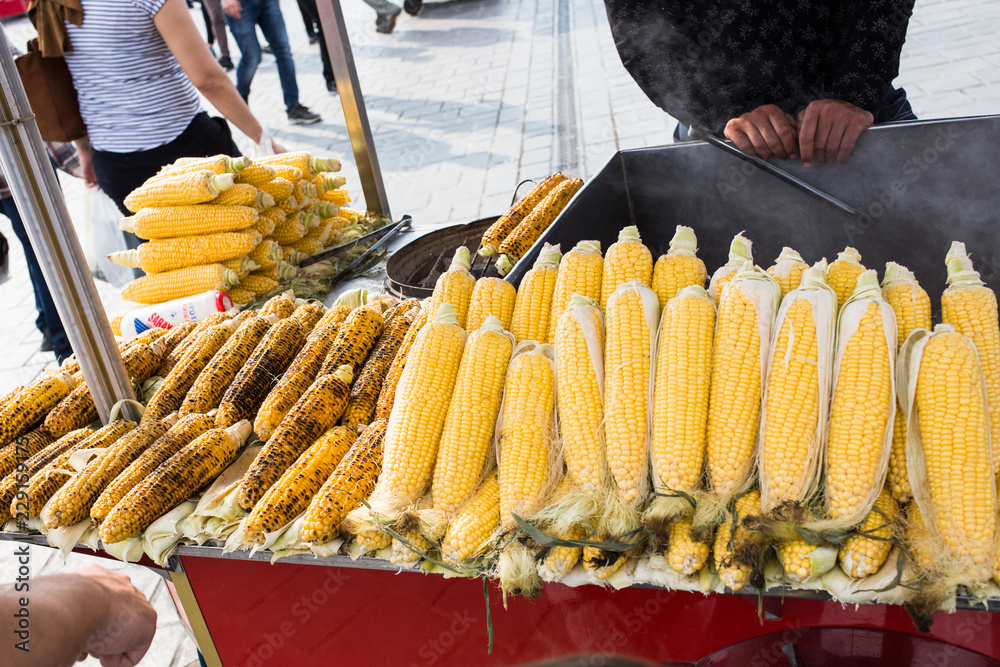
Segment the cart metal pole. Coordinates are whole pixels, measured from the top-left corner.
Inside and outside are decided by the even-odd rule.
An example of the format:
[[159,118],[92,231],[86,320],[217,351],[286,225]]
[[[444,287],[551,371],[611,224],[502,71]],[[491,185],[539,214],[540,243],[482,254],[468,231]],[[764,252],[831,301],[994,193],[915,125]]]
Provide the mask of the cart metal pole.
[[339,0],[320,0],[317,4],[324,36],[343,109],[353,151],[362,184],[368,211],[379,214],[391,220],[391,214],[360,86],[341,5]]
[[[102,421],[106,422],[113,406],[120,399],[135,399],[134,394],[88,266],[13,60],[5,31],[0,26],[0,165],[20,214],[70,342],[75,352]],[[126,403],[126,413],[134,418],[131,407]]]

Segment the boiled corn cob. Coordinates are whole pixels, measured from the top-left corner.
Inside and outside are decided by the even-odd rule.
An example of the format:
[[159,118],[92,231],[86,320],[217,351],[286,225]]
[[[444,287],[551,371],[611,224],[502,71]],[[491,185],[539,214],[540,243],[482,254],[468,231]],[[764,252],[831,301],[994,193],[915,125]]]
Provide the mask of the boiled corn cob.
[[526,195],[515,204],[501,217],[487,229],[482,238],[478,255],[483,256],[492,256],[497,254],[502,243],[549,193],[558,185],[568,179],[559,172],[547,178],[537,185]]
[[475,331],[492,315],[497,317],[504,329],[510,329],[516,296],[516,290],[512,284],[499,278],[484,277],[477,281],[471,296],[466,327],[469,332]]
[[220,193],[232,187],[234,183],[232,174],[217,174],[206,170],[151,179],[129,194],[124,201],[126,208],[133,213],[147,207],[193,205],[212,200]]
[[132,216],[120,218],[119,226],[121,230],[133,233],[141,238],[149,240],[198,235],[222,232],[234,232],[251,227],[258,221],[258,213],[253,208],[242,206],[193,206],[165,206],[144,208]]
[[303,178],[303,171],[297,167],[289,165],[279,164],[271,164],[270,166],[275,170],[275,177],[278,177],[286,179],[295,184]]
[[295,267],[282,261],[277,265],[264,269],[258,269],[252,272],[252,275],[266,277],[279,282],[286,282],[295,277],[298,273],[298,269]]
[[781,298],[798,287],[804,273],[809,267],[798,252],[791,248],[786,246],[782,250],[772,266],[767,269],[768,274],[777,281],[781,289]]
[[340,188],[336,188],[334,189],[326,190],[320,198],[324,201],[332,203],[340,207],[344,206],[352,201],[346,189]]
[[140,245],[138,249],[121,251],[108,255],[108,259],[122,266],[139,268],[148,273],[159,273],[192,266],[216,263],[243,256],[252,251],[262,240],[260,233],[255,230],[238,232],[228,232],[149,241]]
[[383,443],[387,421],[380,419],[372,423],[360,436],[310,503],[303,520],[302,540],[312,544],[324,544],[337,536],[346,515],[370,495],[382,468]]
[[670,242],[668,252],[657,259],[653,269],[651,286],[658,298],[661,310],[665,307],[666,303],[682,289],[694,285],[704,287],[707,276],[706,268],[703,261],[697,257],[697,239],[693,229],[685,226],[677,225],[675,233]]
[[271,238],[266,238],[255,248],[248,255],[261,269],[266,269],[276,265],[280,262],[283,256],[281,246]]
[[251,275],[240,282],[240,288],[250,291],[256,295],[264,295],[272,292],[281,287],[277,281],[261,276]]
[[546,341],[553,341],[558,321],[573,295],[578,294],[598,302],[600,301],[603,277],[603,260],[600,243],[596,241],[581,241],[562,258],[559,268],[551,301],[548,330]]
[[433,474],[431,493],[433,507],[449,516],[471,497],[480,480],[491,444],[504,390],[504,378],[514,345],[513,337],[505,331],[497,317],[489,316],[482,326],[469,335],[459,368],[452,399],[448,408],[441,435],[437,459]]
[[[274,231],[278,222],[273,215],[267,215],[267,210],[259,215],[258,222],[251,228],[259,232],[264,237],[270,237]],[[269,210],[277,211],[281,216],[281,220],[285,220],[286,214],[280,209],[274,208]]]
[[247,206],[259,211],[274,206],[274,200],[272,196],[252,185],[244,183],[237,183],[231,188],[222,193],[207,204],[214,206],[224,205],[231,206]]
[[760,515],[760,494],[755,488],[735,500],[732,519],[721,524],[716,535],[713,548],[714,562],[722,584],[732,592],[738,592],[748,583],[760,587],[760,575],[758,566],[763,555],[762,534],[748,528],[744,523],[745,517]]
[[322,225],[330,225],[331,232],[338,227],[336,220],[340,207],[333,203],[321,200],[317,200],[312,202],[306,210],[308,213],[320,216]]
[[237,287],[228,289],[227,293],[234,304],[241,305],[249,304],[255,301],[257,297],[254,293],[248,290]]
[[274,167],[281,165],[294,167],[300,170],[304,176],[312,177],[323,172],[336,172],[341,170],[341,164],[337,159],[317,157],[307,152],[286,152],[260,158],[259,162]]
[[459,327],[465,328],[468,311],[472,293],[475,287],[476,280],[469,272],[471,265],[471,257],[468,249],[461,245],[456,251],[448,271],[440,275],[436,282],[428,309],[432,314],[437,312],[441,305],[445,303],[450,304],[455,311]]
[[609,247],[604,260],[600,306],[603,312],[607,310],[608,301],[617,288],[622,284],[633,281],[649,286],[651,282],[653,267],[652,257],[648,248],[642,243],[636,226],[622,228],[617,242]]
[[442,542],[441,551],[445,561],[454,564],[461,564],[481,554],[487,546],[499,523],[499,489],[497,476],[494,471],[482,484],[470,500],[463,505],[451,520]]
[[281,259],[285,262],[293,266],[298,266],[302,261],[308,257],[308,256],[300,252],[290,245],[288,246],[281,246],[282,255]]
[[303,238],[307,230],[297,215],[289,218],[282,222],[276,224],[271,236],[276,242],[282,245],[288,245]]
[[856,249],[847,246],[844,251],[839,253],[837,259],[829,264],[827,271],[827,281],[837,294],[839,307],[842,307],[854,292],[857,279],[866,269],[861,263],[861,256]]
[[852,578],[862,578],[876,573],[883,565],[893,545],[892,541],[896,534],[898,524],[900,520],[899,507],[889,490],[884,488],[880,493],[876,502],[866,519],[857,532],[848,537],[838,551],[838,560],[843,571]]
[[220,154],[215,156],[203,157],[186,157],[178,158],[174,163],[165,166],[157,172],[156,177],[207,170],[219,174],[231,173],[238,174],[251,163],[250,159],[242,156],[235,158]]
[[582,179],[569,179],[556,185],[501,243],[498,249],[501,258],[495,264],[501,275],[506,275],[518,260],[523,257],[566,206],[583,184]]
[[177,421],[170,429],[147,448],[105,487],[90,509],[90,516],[94,522],[100,523],[125,495],[174,454],[183,448],[196,438],[214,427],[214,417],[209,415],[190,415]]
[[326,432],[302,453],[256,504],[243,523],[244,539],[247,543],[260,544],[265,543],[265,534],[274,532],[291,521],[308,507],[319,490],[336,469],[356,440],[356,431],[343,427],[336,427]]
[[244,256],[219,262],[226,268],[236,272],[238,280],[242,280],[253,271],[258,268],[256,264],[249,257],[244,255]]
[[45,446],[23,461],[23,465],[19,471],[6,474],[0,482],[0,517],[4,520],[10,517],[9,510],[19,490],[25,481],[57,457],[87,439],[93,432],[88,428],[82,428],[71,432]]
[[293,319],[285,318],[273,325],[258,345],[246,363],[240,370],[220,401],[216,418],[217,425],[224,427],[231,426],[244,419],[249,419],[255,415],[262,402],[305,343],[305,335],[300,324]]
[[836,566],[837,551],[834,547],[814,545],[800,538],[796,538],[791,540],[777,543],[775,548],[787,580],[793,583],[802,583],[821,576]]
[[308,256],[314,255],[324,249],[324,242],[315,238],[303,238],[291,244],[294,249]]
[[397,386],[408,359],[409,353],[419,333],[428,320],[430,311],[424,306],[420,311],[409,328],[384,378],[376,405],[375,419],[388,419],[393,407]]
[[289,180],[280,176],[276,175],[273,179],[265,183],[259,184],[257,187],[262,191],[271,195],[277,204],[287,200],[292,194],[294,190],[294,184]]
[[343,187],[346,183],[345,177],[330,173],[320,172],[313,176],[311,181],[317,188],[318,196],[322,196],[327,191]]
[[329,373],[345,364],[351,366],[353,374],[359,374],[363,364],[384,330],[384,318],[377,307],[371,304],[354,310],[342,325],[317,375],[321,376]]
[[559,246],[546,244],[542,249],[531,270],[526,274],[516,295],[514,307],[510,322],[510,330],[518,344],[526,339],[543,343],[549,342],[549,323],[553,294],[555,289],[561,255]]
[[203,434],[172,456],[124,496],[101,523],[100,540],[107,544],[138,536],[154,521],[214,479],[233,461],[251,429],[249,423],[242,422],[227,429],[217,428]]
[[106,486],[134,460],[154,442],[168,431],[171,424],[164,420],[148,420],[140,426],[131,430],[112,443],[100,454],[92,459],[53,496],[45,522],[46,527],[51,530],[63,526],[71,526],[89,517],[92,506]]
[[201,293],[205,291],[233,287],[239,282],[235,272],[218,263],[187,267],[155,274],[145,275],[126,284],[121,291],[122,299],[145,304],[155,304]]
[[236,181],[240,183],[246,183],[258,186],[271,181],[275,175],[274,170],[269,166],[258,161],[253,161],[236,175]]
[[730,245],[727,263],[716,270],[712,275],[708,290],[710,295],[716,303],[720,303],[722,287],[734,278],[737,271],[748,261],[752,262],[752,242],[741,233],[735,236]]
[[710,544],[694,540],[690,536],[692,521],[691,516],[685,516],[672,523],[669,529],[669,543],[665,553],[665,558],[672,569],[684,575],[690,576],[701,570],[709,558],[710,552]]
[[77,383],[72,376],[64,374],[41,377],[29,385],[16,397],[0,409],[0,446],[6,446],[43,419],[62,400],[67,397]]

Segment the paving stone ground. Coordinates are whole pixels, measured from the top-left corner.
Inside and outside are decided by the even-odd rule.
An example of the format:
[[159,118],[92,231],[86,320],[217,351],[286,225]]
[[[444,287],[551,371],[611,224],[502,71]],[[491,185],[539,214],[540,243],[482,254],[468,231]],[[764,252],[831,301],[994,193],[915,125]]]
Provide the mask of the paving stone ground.
[[[544,176],[559,168],[587,179],[619,149],[669,143],[675,122],[646,99],[618,61],[601,0],[459,0],[426,3],[421,17],[401,16],[392,36],[374,32],[374,14],[361,0],[341,0],[393,214],[410,213],[419,231],[502,213],[518,180]],[[983,0],[919,0],[909,27],[897,84],[905,87],[919,118],[948,117],[1000,113],[1000,3]],[[306,127],[287,125],[273,58],[265,56],[250,93],[250,106],[275,137],[290,149],[304,149],[340,157],[359,206],[361,195],[339,99],[326,93],[317,46],[308,44],[295,1],[281,0],[294,53],[302,102],[321,114],[324,122]],[[6,323],[0,332],[0,393],[28,381],[54,362],[53,355],[39,352],[33,301],[23,258],[7,219],[0,219],[0,230],[12,244],[10,278],[0,286],[0,307]],[[186,665],[195,659],[194,645],[181,626],[161,578],[136,566],[119,565],[154,602],[160,614],[157,636],[143,667]],[[92,235],[88,196],[79,181],[61,178],[69,209],[86,248]],[[64,563],[52,549],[32,548],[32,569],[34,576],[69,568],[91,557],[74,554]],[[22,44],[33,32],[26,19],[4,21],[4,29],[15,44]],[[12,545],[0,545],[0,582],[12,580],[15,569]],[[125,308],[114,287],[98,281],[99,290],[110,313]],[[249,150],[249,142],[236,133],[242,149]],[[200,11],[192,13],[201,28]]]

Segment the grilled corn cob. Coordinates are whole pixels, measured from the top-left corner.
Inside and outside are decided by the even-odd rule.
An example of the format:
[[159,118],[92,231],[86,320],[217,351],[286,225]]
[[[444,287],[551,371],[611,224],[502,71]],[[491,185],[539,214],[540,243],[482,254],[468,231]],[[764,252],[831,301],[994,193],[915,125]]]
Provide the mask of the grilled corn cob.
[[561,173],[557,173],[547,178],[537,185],[526,195],[516,203],[502,216],[486,230],[482,238],[478,253],[481,257],[497,255],[499,248],[503,242],[547,195],[559,184],[567,180]]
[[70,432],[83,427],[97,420],[99,416],[92,396],[87,385],[86,381],[82,381],[46,415],[43,425],[43,428],[56,438],[60,438]]
[[[56,438],[43,426],[34,429],[16,438],[8,445],[0,449],[0,478],[5,477],[15,471],[21,461],[25,461],[54,442]],[[0,508],[5,506],[0,502]]]
[[[0,519],[6,521],[10,516],[9,511],[19,489],[38,471],[60,455],[87,439],[93,432],[87,428],[81,428],[66,435],[48,444],[24,460],[19,470],[6,474],[0,482]],[[15,459],[15,468],[19,465]]]
[[76,384],[72,376],[64,374],[41,377],[29,385],[12,400],[0,409],[0,446],[5,446],[37,424],[62,400],[67,397]]
[[666,303],[682,289],[694,285],[704,287],[707,276],[706,268],[703,261],[697,257],[697,239],[693,229],[689,227],[678,225],[674,235],[670,242],[668,252],[657,259],[653,269],[651,286],[658,298],[661,310],[665,307]]
[[526,339],[543,343],[549,342],[548,333],[550,311],[561,255],[559,246],[546,244],[542,249],[532,269],[526,274],[516,295],[514,308],[510,322],[510,330],[518,344]]
[[498,249],[501,258],[495,264],[501,275],[506,275],[518,260],[523,257],[566,206],[583,184],[582,179],[568,179],[557,184],[501,243]]
[[384,317],[376,306],[370,304],[354,310],[341,326],[335,339],[317,375],[321,376],[329,373],[345,364],[351,366],[353,373],[359,374],[363,364],[384,330]]

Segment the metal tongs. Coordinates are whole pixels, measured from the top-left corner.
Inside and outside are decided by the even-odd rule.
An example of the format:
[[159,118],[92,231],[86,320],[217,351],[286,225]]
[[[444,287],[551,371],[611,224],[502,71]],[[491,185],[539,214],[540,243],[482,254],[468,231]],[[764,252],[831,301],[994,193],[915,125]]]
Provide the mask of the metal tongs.
[[692,139],[703,141],[757,167],[766,173],[798,188],[810,195],[831,205],[859,221],[864,221],[868,219],[868,215],[828,193],[802,180],[788,172],[759,157],[745,153],[735,146],[714,135],[705,127],[698,125],[692,125],[687,132]]
[[300,263],[299,267],[306,267],[328,258],[343,250],[351,248],[361,243],[380,237],[383,237],[375,243],[349,265],[337,273],[332,279],[332,283],[338,282],[343,276],[347,275],[363,264],[370,256],[385,246],[401,232],[411,228],[412,216],[404,215],[399,222],[392,225],[387,225],[370,233],[353,240],[307,258]]

